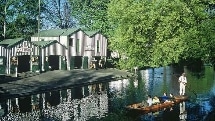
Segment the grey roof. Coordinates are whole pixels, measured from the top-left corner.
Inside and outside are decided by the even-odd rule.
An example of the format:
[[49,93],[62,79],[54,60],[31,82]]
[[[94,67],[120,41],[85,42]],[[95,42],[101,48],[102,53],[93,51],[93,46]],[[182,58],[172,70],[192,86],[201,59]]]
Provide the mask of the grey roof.
[[61,44],[61,43],[56,40],[50,40],[48,41],[32,41],[32,45],[33,44],[36,46],[43,48],[50,46],[52,44],[57,43],[61,45],[66,48],[67,47]]
[[[42,37],[53,37],[64,36],[68,36],[80,30],[79,28],[70,28],[66,29],[53,29],[40,31],[39,36]],[[31,37],[38,37],[38,33],[36,33]]]
[[10,47],[12,47],[24,41],[26,39],[22,38],[17,38],[13,39],[6,39],[0,42],[0,46],[1,45],[5,46],[9,48]]

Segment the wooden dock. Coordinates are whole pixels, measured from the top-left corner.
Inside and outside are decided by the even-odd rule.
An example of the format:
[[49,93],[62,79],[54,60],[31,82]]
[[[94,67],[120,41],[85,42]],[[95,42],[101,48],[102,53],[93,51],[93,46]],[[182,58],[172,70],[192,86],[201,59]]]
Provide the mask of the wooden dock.
[[6,82],[0,84],[0,98],[2,99],[4,98],[17,97],[34,94],[37,94],[41,92],[44,92],[52,90],[56,90],[69,87],[78,86],[82,86],[94,83],[98,83],[111,81],[132,77],[133,75],[134,74],[125,71],[114,69],[108,69],[90,70],[77,69],[69,71],[64,70],[60,70],[50,71],[29,77],[22,78],[14,81],[10,81]]

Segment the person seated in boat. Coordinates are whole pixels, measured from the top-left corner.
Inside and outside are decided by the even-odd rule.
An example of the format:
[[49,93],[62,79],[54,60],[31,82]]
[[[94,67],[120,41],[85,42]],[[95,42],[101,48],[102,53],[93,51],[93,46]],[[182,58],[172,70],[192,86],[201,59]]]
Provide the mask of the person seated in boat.
[[168,101],[169,97],[168,97],[166,92],[164,92],[163,96],[160,97],[161,101],[161,102],[165,102]]
[[148,106],[148,104],[146,100],[143,100],[141,103],[140,107]]
[[174,98],[175,99],[173,94],[171,92],[169,95],[169,100],[173,102],[174,102]]
[[175,99],[172,93],[170,93],[168,99],[164,101],[166,102],[170,102],[174,103],[175,100],[173,99]]
[[151,106],[152,104],[152,100],[153,100],[151,96],[152,95],[148,95],[147,100],[143,100],[141,103],[142,108],[144,106]]
[[153,103],[151,95],[148,95],[147,103],[149,107],[150,106],[153,104]]
[[154,96],[152,100],[152,104],[159,104],[160,102],[159,98],[156,96]]

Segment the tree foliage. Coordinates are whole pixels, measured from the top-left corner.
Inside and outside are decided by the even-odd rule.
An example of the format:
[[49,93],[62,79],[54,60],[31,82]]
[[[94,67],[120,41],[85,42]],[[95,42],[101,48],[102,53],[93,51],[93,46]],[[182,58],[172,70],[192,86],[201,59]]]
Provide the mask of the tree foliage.
[[[126,57],[126,59],[122,58],[119,64],[123,68],[128,68],[136,66],[142,67],[144,66],[157,67],[179,62],[179,60],[183,59],[194,58],[200,58],[204,59],[208,52],[213,47],[205,48],[201,46],[206,46],[214,40],[212,35],[207,35],[213,33],[213,29],[206,26],[212,26],[214,19],[209,17],[209,15],[206,11],[210,2],[209,1],[195,0],[152,0],[154,1],[146,0],[143,1],[139,0],[112,0],[108,7],[108,17],[114,31],[110,39],[111,43],[111,48],[118,51],[122,56]],[[204,34],[209,31],[212,33]]]
[[[121,57],[119,64],[121,68],[130,68],[135,66],[142,67],[154,67],[163,66],[174,63],[177,63],[181,60],[196,59],[200,59],[205,62],[211,62],[215,57],[215,53],[214,49],[215,37],[214,33],[215,29],[215,5],[214,0],[41,0],[41,11],[40,18],[42,19],[40,28],[50,28],[52,23],[54,28],[64,28],[73,27],[78,24],[82,29],[89,30],[101,30],[103,34],[107,35],[110,39],[111,49],[120,53]],[[8,38],[25,37],[29,37],[38,30],[38,23],[37,18],[39,14],[38,9],[39,8],[37,0],[3,0],[0,6],[0,29],[1,39]]]
[[[0,16],[0,31],[3,36],[5,35],[5,37],[2,37],[2,39],[7,38],[26,37],[28,37],[34,33],[37,29],[37,25],[38,7],[38,1],[32,0],[25,1],[21,0],[3,0],[0,6],[0,11],[1,9]],[[7,31],[4,31],[4,27],[5,29]]]
[[44,3],[42,7],[44,8],[44,10],[41,15],[42,19],[42,27],[43,29],[58,28],[64,29],[67,28],[75,27],[77,23],[75,19],[71,16],[71,13],[72,9],[68,0],[44,0]]
[[107,16],[107,6],[109,2],[109,0],[70,0],[70,2],[72,9],[72,16],[74,16],[78,22],[79,26],[84,29],[89,30],[100,30],[105,33],[108,31],[109,27]]

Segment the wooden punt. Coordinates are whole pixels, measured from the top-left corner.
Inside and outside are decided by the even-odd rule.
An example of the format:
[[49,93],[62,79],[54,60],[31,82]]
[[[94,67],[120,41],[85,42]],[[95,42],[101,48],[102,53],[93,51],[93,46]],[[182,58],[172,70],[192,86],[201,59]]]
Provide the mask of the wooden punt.
[[176,103],[180,103],[184,101],[188,100],[188,96],[175,96],[174,99],[175,104]]
[[142,104],[140,103],[133,104],[126,106],[126,109],[131,112],[140,114],[144,114],[152,112],[156,112],[163,109],[168,108],[170,108],[175,105],[181,102],[188,100],[188,97],[186,96],[175,96],[173,100],[172,101],[168,101],[163,103],[156,104],[151,106],[142,106]]

